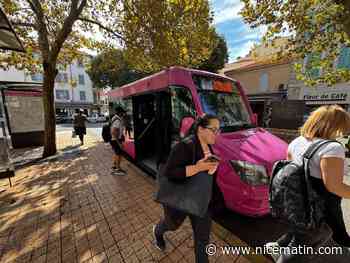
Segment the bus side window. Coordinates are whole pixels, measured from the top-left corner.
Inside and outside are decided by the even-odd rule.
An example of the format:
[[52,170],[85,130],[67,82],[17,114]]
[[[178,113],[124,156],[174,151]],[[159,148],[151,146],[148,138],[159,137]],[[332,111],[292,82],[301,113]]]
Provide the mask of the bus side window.
[[196,114],[195,108],[191,93],[189,89],[183,87],[171,86],[170,89],[171,96],[172,118],[171,146],[175,145],[180,139],[180,125],[182,118],[191,116],[191,117],[195,118]]

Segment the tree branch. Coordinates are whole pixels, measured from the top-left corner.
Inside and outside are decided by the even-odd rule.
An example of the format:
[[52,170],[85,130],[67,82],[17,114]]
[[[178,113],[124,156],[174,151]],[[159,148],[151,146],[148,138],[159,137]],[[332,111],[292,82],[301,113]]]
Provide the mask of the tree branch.
[[350,20],[349,16],[350,12],[350,0],[337,0],[335,1],[339,4],[342,4],[344,6],[345,10],[344,18],[343,19],[344,27],[343,27],[345,32],[346,32],[349,38],[350,38]]
[[97,25],[98,26],[104,30],[110,33],[116,37],[124,41],[125,42],[127,42],[125,38],[119,33],[118,33],[111,29],[103,25],[99,22],[85,17],[79,17],[79,20],[85,22]]
[[39,44],[42,54],[44,62],[48,62],[49,58],[50,46],[48,38],[48,33],[41,4],[40,1],[36,0],[27,0],[27,1],[32,9],[36,16],[37,29],[39,37]]
[[63,24],[61,29],[58,34],[52,47],[52,51],[51,54],[52,58],[57,58],[57,57],[64,42],[72,31],[73,23],[77,20],[83,9],[86,5],[87,4],[87,0],[81,0],[81,2],[79,6],[78,5],[78,0],[71,0],[71,7],[69,15],[66,18]]
[[29,23],[18,21],[11,21],[11,24],[14,26],[26,27],[30,27],[36,29],[37,29],[36,25],[33,23]]

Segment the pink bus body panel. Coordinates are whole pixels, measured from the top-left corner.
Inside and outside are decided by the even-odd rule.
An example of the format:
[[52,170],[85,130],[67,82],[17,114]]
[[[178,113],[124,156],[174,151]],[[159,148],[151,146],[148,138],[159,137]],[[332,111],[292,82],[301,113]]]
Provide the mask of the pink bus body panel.
[[287,144],[282,140],[261,128],[240,131],[233,133],[224,133],[219,136],[214,146],[214,150],[217,155],[221,156],[222,160],[219,166],[217,176],[217,182],[224,195],[225,202],[226,206],[232,210],[237,211],[250,216],[261,216],[269,213],[268,192],[268,186],[252,186],[242,182],[236,172],[231,167],[228,160],[242,160],[252,164],[256,164],[264,166],[267,170],[268,175],[270,175],[274,163],[279,160],[286,158]]
[[136,158],[135,147],[134,140],[126,139],[124,143],[123,144],[123,150],[130,156],[134,159]]
[[[244,130],[231,133],[224,133],[218,136],[217,142],[214,146],[214,152],[222,158],[217,174],[217,182],[224,196],[226,206],[230,209],[245,215],[252,216],[262,216],[269,213],[268,194],[268,186],[255,186],[249,185],[242,181],[235,171],[231,167],[228,160],[240,160],[264,166],[270,176],[272,167],[275,161],[286,158],[287,144],[279,138],[260,128],[253,128],[255,129]],[[247,98],[239,82],[223,76],[212,73],[178,67],[173,67],[143,79],[114,90],[109,93],[111,100],[136,95],[159,91],[173,85],[187,87],[191,91],[197,114],[202,116],[203,112],[197,91],[192,79],[192,74],[202,75],[210,77],[231,80],[235,82],[252,121],[253,121],[253,115]],[[127,140],[124,144],[126,152],[133,158],[136,156],[134,142],[131,140]]]
[[188,132],[189,130],[192,126],[195,120],[191,117],[186,117],[182,119],[180,126],[180,137],[184,137]]

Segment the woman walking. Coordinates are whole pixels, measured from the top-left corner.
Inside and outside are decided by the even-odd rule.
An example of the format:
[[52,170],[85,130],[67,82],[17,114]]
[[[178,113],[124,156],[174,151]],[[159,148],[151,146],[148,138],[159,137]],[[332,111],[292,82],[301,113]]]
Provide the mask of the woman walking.
[[[213,115],[205,115],[204,117],[200,117],[195,125],[194,135],[181,142],[174,146],[162,173],[169,178],[169,180],[175,181],[180,184],[184,182],[189,178],[196,175],[201,172],[205,172],[214,177],[219,163],[218,160],[213,159],[211,145],[215,144],[216,138],[220,130],[220,123],[218,118]],[[195,255],[197,263],[204,263],[208,262],[208,256],[205,250],[209,240],[211,225],[211,212],[213,208],[213,200],[220,192],[214,178],[212,199],[209,204],[207,213],[202,217],[196,216],[174,208],[163,205],[164,211],[164,216],[153,229],[155,244],[160,250],[164,250],[166,246],[164,235],[167,231],[173,231],[179,228],[187,216],[189,216],[193,230],[195,247]]]
[[86,123],[87,119],[85,115],[83,115],[83,111],[81,108],[76,115],[75,114],[73,123],[74,127],[75,134],[78,135],[82,146],[84,143],[84,136],[86,133]]
[[[350,186],[343,183],[343,179],[344,175],[347,171],[347,166],[345,160],[345,149],[339,142],[329,142],[318,149],[311,159],[309,168],[310,174],[310,181],[313,188],[325,202],[325,223],[321,229],[307,233],[296,233],[292,231],[282,236],[276,243],[282,247],[294,247],[300,245],[310,245],[314,247],[322,246],[330,237],[333,230],[333,239],[340,245],[346,247],[350,247],[350,239],[345,226],[341,206],[342,198],[350,198]],[[324,140],[334,140],[350,132],[350,115],[342,108],[336,105],[320,107],[311,114],[301,129],[300,136],[290,143],[287,154],[287,159],[301,165],[303,164],[303,155],[311,144]],[[283,255],[279,257],[278,262],[302,262],[298,255]]]

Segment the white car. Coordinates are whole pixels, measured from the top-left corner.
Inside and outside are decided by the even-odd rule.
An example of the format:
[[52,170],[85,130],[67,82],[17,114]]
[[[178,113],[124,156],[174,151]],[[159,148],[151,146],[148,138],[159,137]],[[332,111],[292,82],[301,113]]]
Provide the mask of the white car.
[[105,116],[101,115],[100,115],[98,116],[97,117],[97,122],[105,122],[107,120]]
[[90,116],[88,117],[87,118],[88,122],[95,123],[97,122],[97,117],[95,116]]
[[87,117],[88,121],[93,123],[104,122],[106,121],[106,117],[101,115],[94,115]]

